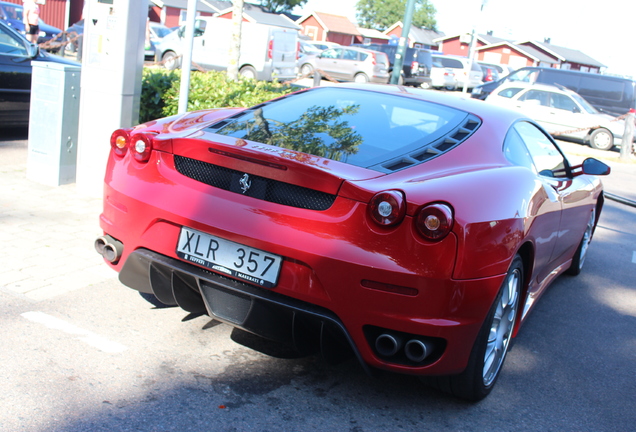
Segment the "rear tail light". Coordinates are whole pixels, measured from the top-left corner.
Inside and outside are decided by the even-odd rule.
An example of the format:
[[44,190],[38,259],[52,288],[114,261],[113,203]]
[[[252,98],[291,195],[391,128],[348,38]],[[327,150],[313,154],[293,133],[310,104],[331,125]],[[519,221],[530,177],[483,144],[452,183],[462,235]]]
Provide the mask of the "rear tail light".
[[392,190],[378,193],[371,200],[368,207],[369,215],[374,222],[381,226],[387,227],[399,224],[404,218],[406,211],[406,205],[404,197],[401,191]]
[[134,158],[140,162],[148,162],[153,148],[153,138],[149,135],[141,133],[133,135],[130,139],[130,149]]
[[439,241],[446,237],[452,230],[454,222],[452,209],[447,205],[440,203],[435,203],[424,207],[420,210],[415,219],[415,225],[419,233],[426,239],[432,241]]
[[118,129],[112,133],[110,140],[111,147],[115,155],[119,157],[123,157],[126,153],[128,148],[129,138],[129,131],[125,129]]
[[272,39],[271,38],[268,45],[268,49],[267,53],[268,59],[272,59],[273,57],[273,48],[274,40]]
[[298,60],[300,58],[301,54],[301,46],[300,42],[297,42],[296,53],[296,59]]
[[371,54],[372,58],[372,65],[376,65],[377,61],[376,56],[374,53]]
[[417,61],[413,61],[411,64],[411,69],[412,73],[415,73],[419,68],[419,63]]

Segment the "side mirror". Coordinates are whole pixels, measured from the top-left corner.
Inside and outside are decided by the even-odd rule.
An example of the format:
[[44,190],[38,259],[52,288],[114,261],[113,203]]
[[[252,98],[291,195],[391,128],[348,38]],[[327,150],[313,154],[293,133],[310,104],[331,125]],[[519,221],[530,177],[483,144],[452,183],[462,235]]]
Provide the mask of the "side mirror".
[[27,48],[28,52],[28,56],[32,59],[34,59],[39,55],[40,49],[38,45],[36,44],[29,44],[29,46]]
[[581,166],[581,173],[591,175],[609,175],[611,171],[610,167],[604,163],[596,159],[592,158],[588,158],[584,160]]
[[573,113],[581,113],[581,109],[577,106],[575,106],[572,110]]

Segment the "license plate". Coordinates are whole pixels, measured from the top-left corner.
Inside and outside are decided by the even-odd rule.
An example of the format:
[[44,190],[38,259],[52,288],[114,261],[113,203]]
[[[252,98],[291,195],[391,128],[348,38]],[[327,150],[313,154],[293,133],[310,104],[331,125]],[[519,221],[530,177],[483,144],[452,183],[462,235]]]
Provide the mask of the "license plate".
[[206,267],[216,271],[260,285],[266,288],[272,288],[276,286],[283,258],[277,255],[204,233],[187,227],[182,226],[177,246],[176,253],[180,258]]

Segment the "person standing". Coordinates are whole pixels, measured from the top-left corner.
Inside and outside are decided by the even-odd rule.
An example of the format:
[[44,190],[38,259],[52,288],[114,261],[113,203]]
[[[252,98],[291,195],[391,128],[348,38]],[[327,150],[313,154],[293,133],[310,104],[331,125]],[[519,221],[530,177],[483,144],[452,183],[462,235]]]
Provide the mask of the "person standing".
[[26,39],[33,43],[37,43],[39,34],[39,18],[40,12],[39,5],[33,0],[23,0],[24,6],[23,15],[23,19],[25,27]]

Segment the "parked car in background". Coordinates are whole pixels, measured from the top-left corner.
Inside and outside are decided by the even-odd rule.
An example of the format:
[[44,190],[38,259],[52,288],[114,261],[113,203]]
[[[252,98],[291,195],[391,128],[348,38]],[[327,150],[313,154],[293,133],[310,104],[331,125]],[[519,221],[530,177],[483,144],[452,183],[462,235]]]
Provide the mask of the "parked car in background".
[[469,90],[481,84],[483,73],[481,67],[475,62],[470,63],[468,58],[464,57],[445,55],[433,54],[433,61],[436,61],[444,67],[453,69],[457,83],[457,88],[461,90],[464,86],[465,82]]
[[[12,27],[21,34],[25,34],[23,18],[23,6],[18,4],[0,1],[0,20],[4,20],[8,25]],[[38,44],[42,44],[50,41],[54,38],[62,33],[62,30],[47,24],[41,19],[39,21],[39,28],[40,32],[38,38]],[[49,51],[58,51],[60,48],[53,48]],[[59,41],[62,42],[60,35]]]
[[0,126],[28,125],[29,115],[31,88],[32,62],[53,62],[78,66],[79,63],[51,54],[28,42],[23,35],[17,32],[13,27],[0,20]]
[[474,401],[485,398],[495,385],[514,337],[552,281],[565,272],[573,276],[581,273],[603,206],[603,188],[598,175],[609,174],[610,167],[593,158],[573,167],[553,140],[539,126],[518,113],[473,100],[407,86],[342,84],[305,89],[250,108],[219,108],[187,113],[116,131],[102,145],[110,147],[104,185],[103,212],[99,218],[103,234],[95,240],[95,247],[123,284],[150,297],[152,301],[180,307],[195,315],[206,314],[258,339],[251,347],[285,346],[300,356],[318,355],[324,362],[357,359],[365,370],[409,374],[455,396]]
[[488,67],[496,70],[499,76],[499,79],[504,77],[506,76],[515,70],[514,68],[508,65],[499,64],[495,63],[491,63],[483,61],[477,61],[477,63],[481,66],[486,66]]
[[[403,67],[399,84],[414,86],[416,87],[421,86],[425,88],[431,87],[432,56],[430,50],[407,47],[404,54]],[[379,44],[369,44],[365,45],[359,44],[354,44],[356,46],[377,51],[383,52],[387,55],[390,64],[389,73],[392,74],[398,47],[397,45]]]
[[540,84],[535,84],[520,82],[512,82],[500,86],[487,97],[486,102],[514,109],[521,112],[538,123],[549,133],[560,138],[572,139],[588,143],[591,147],[602,150],[609,150],[621,142],[625,126],[624,120],[616,121],[614,117],[599,112],[583,98],[576,93],[566,88]]
[[300,55],[318,54],[323,50],[310,43],[307,41],[301,40],[299,41],[300,45]]
[[[297,77],[298,41],[298,33],[295,29],[249,22],[243,22],[242,27],[242,41],[240,51],[238,69],[241,76],[265,81],[293,79]],[[192,62],[205,69],[224,71],[229,67],[229,53],[232,40],[232,20],[215,17],[200,17],[195,21],[194,38],[192,44]],[[162,62],[167,69],[181,68],[181,57],[185,48],[185,26],[167,35],[156,46],[156,60]]]
[[300,66],[300,74],[306,76],[312,75],[314,71],[318,70],[321,74],[325,74],[334,79],[341,81],[346,81],[382,83],[387,83],[390,77],[389,72],[389,60],[385,53],[357,47],[339,47],[327,49],[318,54],[309,55],[301,57],[299,62]]
[[144,55],[146,59],[151,60],[155,58],[156,54],[156,45],[161,42],[163,38],[173,32],[173,30],[162,24],[157,22],[149,21],[148,24],[149,37],[150,41],[150,46],[146,46]]
[[499,79],[499,73],[497,69],[491,66],[482,64],[479,64],[483,72],[482,79],[483,82],[490,82],[495,81]]
[[321,41],[307,41],[308,44],[312,45],[318,49],[318,50],[322,51],[329,48],[333,48],[340,47],[341,45],[337,43],[333,42]]
[[474,88],[471,95],[473,98],[484,99],[493,91],[500,86],[507,83],[518,82],[538,83],[552,85],[561,85],[579,94],[599,111],[616,116],[625,114],[632,109],[636,109],[636,80],[600,74],[550,68],[536,67],[524,67],[499,80],[481,85]]
[[[145,47],[144,52],[144,56],[146,60],[153,60],[155,57],[155,46],[166,36],[173,32],[173,30],[160,23],[149,21],[148,26],[150,45]],[[66,29],[65,41],[67,42],[65,45],[65,52],[69,54],[77,53],[80,46],[80,38],[83,37],[84,29],[84,20],[82,19]]]
[[431,86],[435,89],[442,89],[451,91],[456,90],[457,86],[457,80],[455,76],[455,70],[451,68],[443,66],[441,61],[433,57],[433,64],[431,72]]

